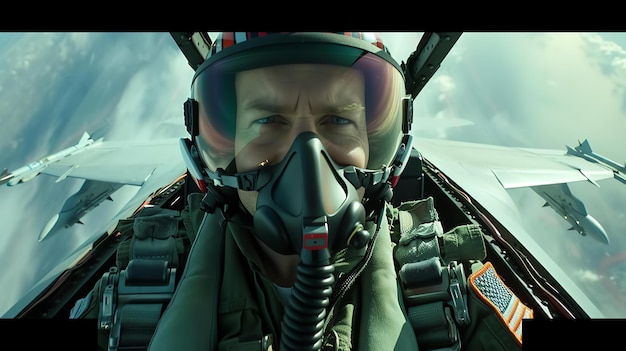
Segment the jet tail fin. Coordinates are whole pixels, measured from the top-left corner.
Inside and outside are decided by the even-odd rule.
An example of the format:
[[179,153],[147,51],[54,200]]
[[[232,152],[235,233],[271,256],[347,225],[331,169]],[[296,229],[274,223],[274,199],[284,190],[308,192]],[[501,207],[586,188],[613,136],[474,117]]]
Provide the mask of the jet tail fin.
[[578,147],[579,151],[584,152],[582,153],[592,154],[592,152],[593,152],[587,139],[585,139],[581,144],[579,141],[579,145]]

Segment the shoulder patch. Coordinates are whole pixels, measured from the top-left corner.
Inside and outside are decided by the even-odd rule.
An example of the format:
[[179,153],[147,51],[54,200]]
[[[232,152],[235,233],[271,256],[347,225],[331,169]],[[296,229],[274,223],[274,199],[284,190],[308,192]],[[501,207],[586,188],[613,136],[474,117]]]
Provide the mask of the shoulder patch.
[[533,311],[522,303],[518,297],[507,287],[495,270],[491,263],[487,262],[477,271],[473,273],[468,279],[472,290],[476,293],[477,296],[494,310],[498,316],[513,334],[521,345],[522,339],[522,319],[533,319]]

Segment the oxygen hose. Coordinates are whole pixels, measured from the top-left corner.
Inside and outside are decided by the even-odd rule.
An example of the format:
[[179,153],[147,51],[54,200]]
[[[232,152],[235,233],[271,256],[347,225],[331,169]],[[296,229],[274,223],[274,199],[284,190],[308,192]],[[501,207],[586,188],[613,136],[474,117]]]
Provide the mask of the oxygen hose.
[[322,348],[326,315],[335,281],[330,252],[348,245],[358,247],[366,244],[369,234],[361,224],[365,222],[365,209],[356,188],[364,184],[354,185],[344,176],[340,166],[335,164],[317,135],[311,132],[303,132],[297,136],[288,152],[278,164],[269,166],[265,165],[250,176],[257,180],[252,189],[258,191],[254,225],[258,237],[273,250],[281,254],[299,253],[300,258],[292,294],[286,304],[282,322],[280,345],[281,351],[314,351]]
[[334,283],[334,267],[329,261],[330,255],[327,249],[302,252],[301,261],[297,267],[297,275],[292,294],[285,309],[283,318],[280,350],[288,351],[305,350],[320,350],[323,342],[324,322],[326,315],[326,308],[329,304],[329,298],[332,293],[332,287]]

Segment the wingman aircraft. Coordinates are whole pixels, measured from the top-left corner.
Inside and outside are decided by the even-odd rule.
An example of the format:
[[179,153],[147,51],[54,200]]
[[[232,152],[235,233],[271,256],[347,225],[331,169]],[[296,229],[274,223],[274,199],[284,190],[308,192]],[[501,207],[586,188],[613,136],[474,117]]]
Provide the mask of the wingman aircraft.
[[[567,183],[587,182],[597,185],[599,180],[614,179],[626,184],[626,167],[592,151],[587,140],[576,147],[565,146],[562,150],[516,148],[456,141],[414,137],[410,157],[404,164],[405,169],[394,189],[393,203],[430,196],[434,198],[444,229],[470,223],[479,224],[485,233],[487,257],[519,297],[534,310],[537,318],[555,319],[600,318],[605,316],[573,279],[550,256],[525,229],[518,209],[507,190],[521,188],[531,188],[578,233],[589,238],[589,245],[609,246],[613,233],[608,233],[570,190]],[[86,133],[77,145],[12,172],[4,171],[0,181],[11,186],[25,182],[40,174],[54,176],[60,181],[66,178],[86,179],[82,189],[69,199],[63,208],[40,233],[40,241],[53,235],[63,235],[63,228],[81,223],[80,218],[123,187],[132,187],[134,194],[111,220],[111,229],[102,232],[98,239],[72,254],[34,287],[2,317],[9,318],[66,318],[77,299],[85,295],[102,276],[114,265],[119,233],[116,222],[131,218],[145,208],[159,207],[181,211],[187,193],[200,190],[191,179],[180,152],[180,140],[172,139],[147,142],[91,140]],[[414,98],[420,93],[461,35],[456,32],[426,32],[413,53],[402,65],[408,78],[407,87]],[[211,45],[211,39],[206,32],[171,32],[172,37],[194,70],[199,66]]]

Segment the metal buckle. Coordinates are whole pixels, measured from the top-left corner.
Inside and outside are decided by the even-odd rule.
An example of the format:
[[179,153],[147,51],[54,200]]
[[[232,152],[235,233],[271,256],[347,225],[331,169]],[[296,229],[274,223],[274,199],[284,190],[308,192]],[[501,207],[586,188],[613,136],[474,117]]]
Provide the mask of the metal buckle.
[[271,334],[266,334],[261,340],[261,351],[271,351],[272,349],[273,339],[273,335]]
[[451,275],[449,288],[451,299],[451,305],[454,311],[454,316],[457,322],[461,325],[467,325],[470,323],[470,319],[467,302],[467,286],[464,273],[463,274],[462,265],[458,265],[451,263],[449,267],[450,275]]
[[115,308],[116,301],[115,300],[115,281],[117,278],[117,267],[111,267],[108,272],[103,275],[100,284],[100,289],[102,292],[102,298],[100,302],[101,306],[98,318],[99,322],[98,325],[100,329],[109,330],[113,323],[113,315]]

